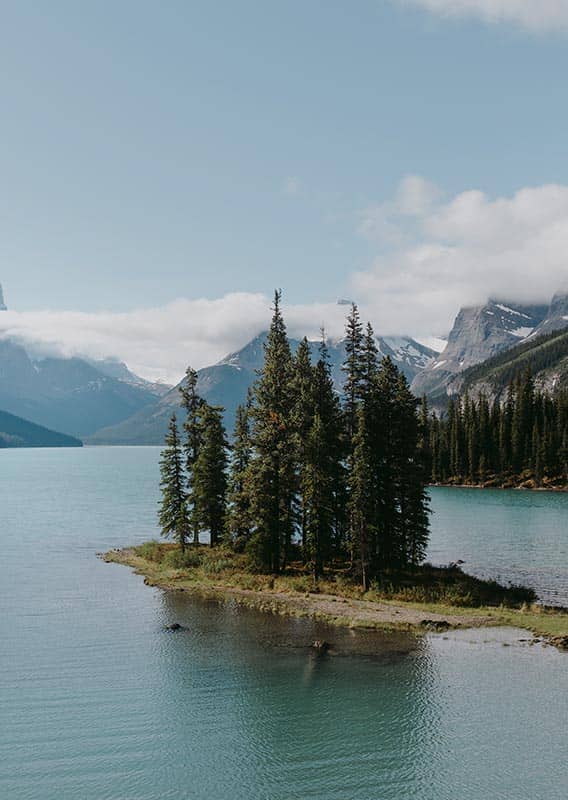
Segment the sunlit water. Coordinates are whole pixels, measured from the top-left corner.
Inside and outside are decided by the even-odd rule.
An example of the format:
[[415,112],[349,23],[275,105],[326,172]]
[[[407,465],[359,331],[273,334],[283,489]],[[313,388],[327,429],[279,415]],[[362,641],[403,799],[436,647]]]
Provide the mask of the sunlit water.
[[[564,800],[568,795],[567,732],[568,654],[522,642],[524,632],[488,630],[418,638],[327,629],[305,620],[287,620],[152,590],[127,569],[98,561],[95,552],[156,536],[157,450],[153,448],[0,451],[0,798],[8,800],[285,800],[407,800]],[[561,578],[555,591],[565,591],[566,544],[555,520],[566,520],[566,501],[559,496],[435,491],[432,559],[465,559],[469,567]],[[333,642],[332,654],[315,658],[308,645],[318,636]],[[172,634],[163,627],[176,620],[188,628]]]

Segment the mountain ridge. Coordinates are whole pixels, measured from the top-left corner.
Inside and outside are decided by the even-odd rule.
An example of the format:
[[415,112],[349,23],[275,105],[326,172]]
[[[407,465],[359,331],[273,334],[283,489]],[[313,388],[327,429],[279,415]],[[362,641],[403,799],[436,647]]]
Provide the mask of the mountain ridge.
[[31,447],[82,447],[82,441],[76,438],[47,428],[0,409],[0,448]]

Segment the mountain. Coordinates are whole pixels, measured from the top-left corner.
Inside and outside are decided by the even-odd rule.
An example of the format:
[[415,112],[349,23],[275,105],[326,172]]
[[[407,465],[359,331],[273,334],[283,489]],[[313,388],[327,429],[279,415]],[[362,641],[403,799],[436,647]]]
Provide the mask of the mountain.
[[561,329],[568,327],[568,292],[558,292],[553,297],[544,319],[531,335],[535,336]]
[[[263,365],[266,331],[253,339],[240,350],[229,354],[218,363],[198,371],[197,392],[210,403],[225,408],[225,422],[228,432],[233,430],[236,407],[245,400],[248,388],[255,382],[257,372]],[[179,387],[175,387],[157,402],[137,412],[129,419],[98,431],[87,440],[93,444],[162,444],[170,416],[179,406]],[[377,337],[376,340],[380,355],[389,355],[410,381],[437,356],[434,350],[407,337]],[[343,380],[341,366],[345,358],[344,340],[328,342],[333,380],[339,390]],[[312,354],[316,356],[319,346],[319,342],[311,342]],[[290,343],[293,350],[297,348],[299,341],[292,339]]]
[[131,416],[143,407],[156,402],[156,392],[106,374],[92,364],[80,358],[34,358],[19,344],[9,339],[0,339],[0,408],[18,416],[22,416],[34,423],[78,437],[83,438],[106,426],[115,424]]
[[0,448],[27,447],[81,447],[82,443],[79,439],[56,432],[6,412],[0,410]]
[[560,391],[568,391],[568,329],[557,330],[530,338],[517,346],[487,360],[481,364],[471,367],[452,379],[448,386],[448,394],[462,394],[467,391],[474,397],[483,392],[490,399],[502,399],[506,394],[510,383],[516,376],[525,372],[527,368],[531,371],[537,387],[545,390],[552,395]]
[[132,386],[144,389],[158,397],[165,395],[172,387],[168,384],[160,382],[152,382],[140,377],[128,369],[127,365],[119,360],[110,358],[99,360],[94,360],[86,358],[84,360],[106,376],[117,379]]
[[7,310],[7,306],[5,304],[4,298],[2,285],[0,283],[0,311],[4,311]]
[[[458,313],[444,350],[436,359],[414,378],[412,385],[413,392],[418,395],[426,394],[432,399],[444,397],[448,387],[454,376],[469,368],[517,345],[531,335],[538,335],[547,320],[552,314],[553,301],[550,306],[542,305],[527,305],[491,300],[483,306],[463,308]],[[557,320],[563,316],[555,306],[554,319]],[[564,326],[568,326],[568,321],[562,321]]]

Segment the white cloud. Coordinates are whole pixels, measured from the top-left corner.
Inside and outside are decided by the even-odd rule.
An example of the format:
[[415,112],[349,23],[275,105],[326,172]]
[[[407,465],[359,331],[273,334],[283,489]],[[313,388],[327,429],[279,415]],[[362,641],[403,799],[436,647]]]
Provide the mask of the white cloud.
[[417,6],[444,17],[455,18],[465,17],[477,18],[490,23],[511,23],[532,31],[538,32],[568,30],[568,0],[398,0],[401,4]]
[[[358,230],[365,235],[380,232],[381,226],[390,231],[390,241],[398,244],[377,257],[370,270],[357,273],[352,280],[353,294],[364,298],[369,315],[380,332],[441,333],[449,327],[457,309],[462,305],[482,303],[489,297],[498,297],[520,302],[548,301],[553,293],[565,283],[568,272],[568,186],[546,185],[522,189],[512,196],[492,199],[480,191],[466,191],[446,200],[432,187],[425,195],[428,201],[411,204],[412,216],[409,220],[408,207],[398,199],[362,212],[361,217],[365,222]],[[397,196],[405,195],[406,180]]]
[[[416,175],[403,179],[391,202],[378,204],[358,214],[360,234],[369,237],[380,253],[368,269],[350,276],[349,295],[359,303],[363,320],[370,319],[378,333],[394,335],[406,334],[421,337],[447,333],[460,306],[485,302],[490,297],[519,302],[547,302],[555,291],[568,282],[568,186],[550,185],[522,189],[512,196],[492,198],[480,191],[467,191],[447,198],[439,188]],[[188,364],[197,368],[212,364],[269,326],[271,298],[255,293],[232,293],[218,299],[180,299],[166,306],[123,313],[43,312],[0,312],[0,330],[45,353],[121,358],[134,371],[146,378],[177,382]],[[342,336],[347,307],[334,303],[284,304],[283,308],[290,335],[317,338],[323,324],[331,337]]]
[[[239,348],[268,326],[271,314],[271,300],[262,294],[233,293],[218,299],[178,300],[164,307],[138,310],[125,313],[96,313],[48,311],[34,312],[0,311],[0,333],[15,338],[40,355],[56,354],[68,357],[77,355],[95,358],[115,357],[125,361],[134,372],[149,379],[177,382],[189,364],[197,368],[214,363],[229,352]],[[345,309],[332,304],[284,306],[290,335],[316,337],[323,323],[333,336],[340,335],[343,329]]]

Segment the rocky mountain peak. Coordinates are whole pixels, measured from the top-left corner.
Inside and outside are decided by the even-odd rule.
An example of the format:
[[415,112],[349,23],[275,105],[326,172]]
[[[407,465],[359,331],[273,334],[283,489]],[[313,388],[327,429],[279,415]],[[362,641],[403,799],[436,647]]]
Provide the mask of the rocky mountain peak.
[[535,332],[543,322],[549,309],[547,305],[523,304],[502,300],[492,299],[482,306],[466,307],[460,309],[448,338],[447,346],[434,361],[415,377],[412,386],[414,392],[419,395],[425,393],[432,395],[444,391],[452,376],[495,355],[513,346]]
[[7,306],[5,304],[4,298],[2,285],[0,283],[0,311],[4,311],[7,310]]

